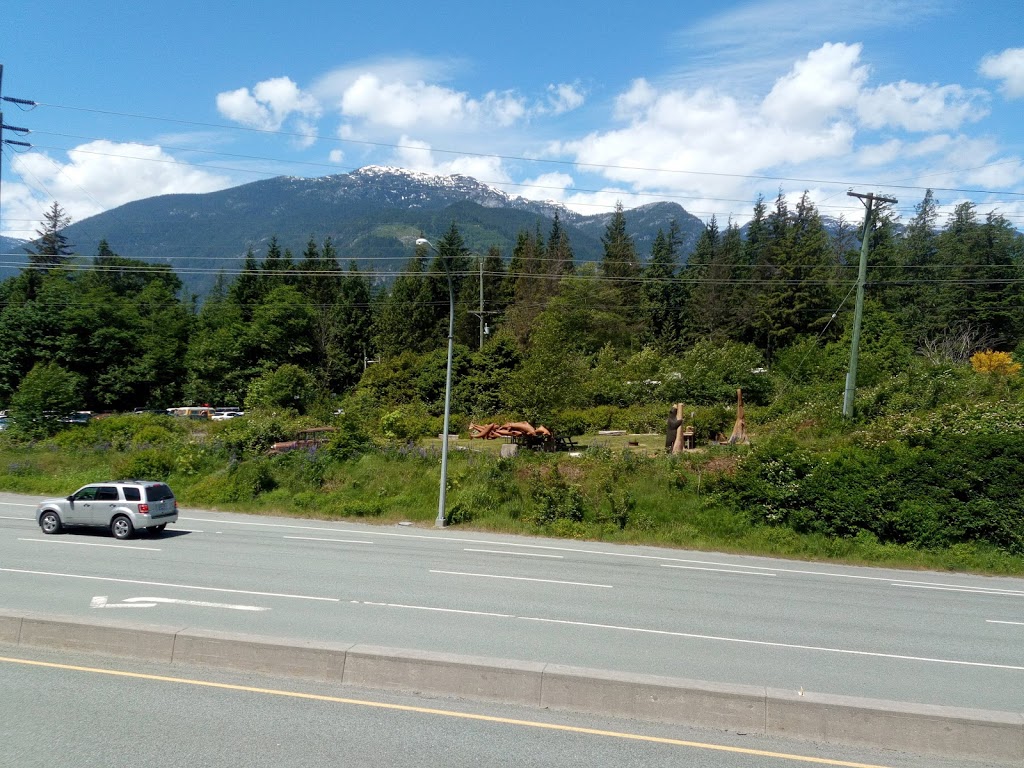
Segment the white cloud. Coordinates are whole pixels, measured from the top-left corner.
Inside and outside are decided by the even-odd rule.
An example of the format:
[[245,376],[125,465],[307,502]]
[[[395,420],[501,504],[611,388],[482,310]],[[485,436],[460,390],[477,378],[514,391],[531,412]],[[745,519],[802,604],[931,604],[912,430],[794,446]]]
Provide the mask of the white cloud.
[[336,164],[340,164],[344,162],[345,156],[344,152],[339,149],[332,149],[329,154],[329,162]]
[[970,91],[957,85],[941,86],[902,82],[887,84],[862,93],[857,106],[859,119],[866,128],[876,129],[890,126],[909,131],[933,131],[955,129],[967,122],[975,122],[988,115],[988,110],[981,106],[984,95],[982,91]]
[[1002,81],[1001,89],[1007,97],[1011,99],[1024,97],[1024,48],[1011,48],[997,54],[987,56],[982,60],[979,70],[984,76]]
[[526,114],[525,100],[511,92],[490,91],[481,99],[473,99],[465,93],[421,81],[412,82],[388,81],[373,73],[358,75],[344,91],[340,100],[340,110],[343,117],[350,120],[358,120],[377,126],[405,130],[417,127],[460,127],[465,129],[489,124],[504,127],[512,124]]
[[442,160],[438,160],[429,144],[402,135],[394,152],[393,163],[398,166],[423,173],[442,175],[462,174],[499,188],[513,181],[504,169],[500,158],[492,156],[452,156]]
[[631,184],[639,191],[660,191],[703,196],[737,195],[746,182],[725,174],[757,174],[767,169],[849,154],[856,131],[848,114],[856,101],[856,86],[865,75],[856,64],[859,46],[827,45],[810,54],[793,68],[761,102],[742,102],[712,89],[659,89],[644,80],[637,80],[615,102],[615,116],[628,124],[620,129],[593,133],[577,141],[566,142],[559,148],[573,155],[578,163],[599,166],[601,174],[614,182]]
[[585,100],[585,95],[579,88],[577,84],[552,84],[548,86],[548,102],[545,110],[557,115],[580,108]]
[[225,117],[246,126],[266,130],[280,130],[288,118],[294,115],[306,121],[302,125],[309,125],[321,115],[321,106],[315,97],[302,91],[289,77],[278,77],[262,81],[256,84],[251,91],[246,87],[220,93],[216,97],[218,111]]
[[794,64],[791,71],[777,81],[761,105],[761,113],[775,125],[818,126],[835,119],[845,110],[856,105],[858,95],[867,78],[867,68],[858,64],[862,46],[827,43]]
[[68,151],[68,162],[61,162],[37,151],[18,156],[14,162],[14,169],[32,190],[21,201],[22,210],[35,206],[32,216],[38,219],[51,200],[55,200],[77,221],[131,201],[164,194],[211,192],[231,186],[231,179],[178,162],[158,146],[135,143],[118,143],[101,140],[87,143]]
[[[822,200],[838,195],[837,188],[856,182],[858,171],[904,183],[920,183],[928,186],[1005,188],[1020,171],[1020,161],[991,162],[997,151],[994,143],[958,134],[959,129],[987,116],[986,93],[957,86],[906,82],[872,84],[861,44],[827,43],[804,55],[758,97],[736,98],[733,93],[709,86],[690,88],[638,79],[614,99],[613,115],[620,125],[550,146],[548,156],[569,156],[577,165],[577,173],[601,177],[606,182],[588,183],[600,191],[578,194],[567,188],[564,199],[569,206],[602,204],[619,188],[631,189],[633,205],[646,202],[645,193],[677,200],[705,219],[711,213],[750,212],[742,201],[765,191],[770,199],[780,183],[790,186],[791,197],[816,183],[796,179],[837,179],[837,187],[817,190]],[[757,178],[776,176],[780,182]]]

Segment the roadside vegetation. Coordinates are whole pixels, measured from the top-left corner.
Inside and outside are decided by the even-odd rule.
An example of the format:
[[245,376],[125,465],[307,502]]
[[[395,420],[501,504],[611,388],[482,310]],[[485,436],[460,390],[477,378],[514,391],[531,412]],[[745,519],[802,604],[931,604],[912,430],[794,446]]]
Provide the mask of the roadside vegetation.
[[[222,281],[200,307],[180,301],[174,273],[103,252],[81,270],[57,243],[19,276],[0,284],[0,403],[11,415],[0,437],[0,490],[63,495],[90,481],[131,477],[166,480],[186,506],[321,518],[432,525],[437,509],[448,315],[446,264],[455,272],[457,304],[452,413],[447,522],[467,529],[918,568],[960,569],[995,574],[1024,574],[1024,384],[1020,375],[1024,333],[1024,238],[994,213],[980,220],[969,204],[958,206],[942,228],[930,192],[906,227],[884,215],[870,233],[873,259],[860,348],[855,416],[840,415],[851,342],[849,299],[856,244],[846,228],[828,231],[805,195],[792,212],[781,194],[772,211],[760,200],[745,235],[711,221],[683,267],[676,230],[660,234],[643,265],[625,231],[621,206],[609,220],[603,263],[577,265],[556,217],[549,237],[523,232],[510,259],[493,252],[474,264],[454,223],[431,256],[422,247],[393,283],[376,288],[353,266],[341,271],[330,249],[312,242],[299,262],[272,242],[262,263],[251,252],[240,275]],[[576,441],[571,452],[499,455],[501,441],[469,440],[469,424],[528,421]],[[244,405],[246,416],[218,423],[120,411],[186,404]],[[698,448],[671,457],[663,450],[666,418],[673,403],[681,403]],[[336,428],[319,448],[269,455],[272,445],[317,425]],[[736,420],[737,390],[743,393],[749,444],[722,444]],[[484,290],[491,333],[481,344],[475,308]],[[71,425],[66,414],[82,408],[114,414]]]

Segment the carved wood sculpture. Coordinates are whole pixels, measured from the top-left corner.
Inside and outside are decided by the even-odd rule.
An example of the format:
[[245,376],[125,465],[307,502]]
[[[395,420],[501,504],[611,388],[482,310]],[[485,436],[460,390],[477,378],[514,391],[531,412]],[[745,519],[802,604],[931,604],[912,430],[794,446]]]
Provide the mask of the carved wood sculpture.
[[676,433],[675,441],[672,450],[672,454],[680,454],[684,449],[684,424],[683,403],[676,403],[676,418],[680,423]]
[[731,434],[728,441],[729,444],[748,443],[749,441],[746,431],[744,409],[742,397],[742,389],[737,389],[737,417]]

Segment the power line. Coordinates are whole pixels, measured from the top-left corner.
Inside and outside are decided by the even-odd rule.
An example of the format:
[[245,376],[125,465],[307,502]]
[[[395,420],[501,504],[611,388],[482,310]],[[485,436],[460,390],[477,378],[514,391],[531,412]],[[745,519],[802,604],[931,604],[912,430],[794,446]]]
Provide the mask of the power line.
[[[48,106],[52,108],[163,122],[200,127],[249,132],[261,134],[392,149],[427,151],[445,154],[572,167],[605,170],[637,171],[767,181],[778,181],[847,187],[865,184],[861,181],[854,181],[733,173],[584,162],[551,158],[528,157],[442,148],[425,148],[421,146],[353,139],[311,133],[258,128],[147,115],[39,102],[39,106]],[[965,194],[986,195],[1003,194],[1024,198],[1024,192],[1000,191],[947,187],[935,187],[879,182],[872,185],[888,188],[912,190],[928,190]]]

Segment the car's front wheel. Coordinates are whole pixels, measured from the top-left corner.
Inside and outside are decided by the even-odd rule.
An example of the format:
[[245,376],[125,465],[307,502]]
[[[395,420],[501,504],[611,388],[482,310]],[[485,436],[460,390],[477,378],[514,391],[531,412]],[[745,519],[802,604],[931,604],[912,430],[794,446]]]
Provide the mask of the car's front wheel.
[[123,515],[117,515],[111,522],[110,527],[112,535],[117,539],[122,540],[130,538],[134,532],[134,527],[130,519]]
[[61,530],[62,526],[59,516],[54,512],[48,511],[43,513],[40,519],[40,526],[43,533],[48,534],[56,534]]

